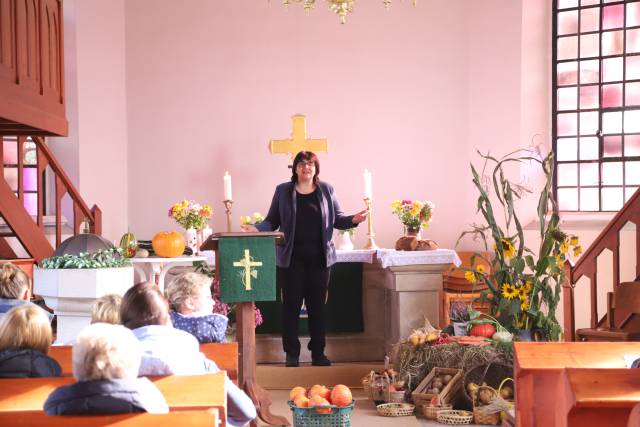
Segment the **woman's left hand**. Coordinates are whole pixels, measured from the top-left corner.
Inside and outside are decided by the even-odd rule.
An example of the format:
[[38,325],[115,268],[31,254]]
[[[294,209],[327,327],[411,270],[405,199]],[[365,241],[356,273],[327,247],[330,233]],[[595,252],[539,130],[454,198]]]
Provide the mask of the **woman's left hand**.
[[366,209],[357,213],[353,216],[352,223],[356,225],[366,220],[368,216],[370,210]]

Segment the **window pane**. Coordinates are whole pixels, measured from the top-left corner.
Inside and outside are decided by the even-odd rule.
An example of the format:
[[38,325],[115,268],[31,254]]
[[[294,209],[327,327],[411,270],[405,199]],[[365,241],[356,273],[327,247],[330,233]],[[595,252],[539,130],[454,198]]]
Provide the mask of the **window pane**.
[[577,163],[559,163],[558,166],[558,186],[570,186],[577,185]]
[[610,84],[606,85],[603,85],[602,90],[603,91],[602,98],[602,106],[605,108],[619,107],[622,106],[622,84]]
[[624,5],[621,4],[619,5],[608,6],[603,8],[603,21],[602,25],[604,30],[609,29],[622,27],[624,23]]
[[24,196],[24,201],[23,205],[27,211],[30,215],[35,216],[37,215],[37,194],[31,193],[25,193]]
[[580,83],[584,84],[593,83],[599,83],[600,77],[600,69],[598,60],[589,60],[587,61],[580,61]]
[[7,141],[6,139],[3,143],[3,160],[4,164],[17,164],[17,143],[14,141]]
[[578,0],[558,0],[558,7],[559,9],[570,8],[578,6]]
[[635,2],[627,4],[626,18],[626,22],[627,26],[636,26],[640,25],[640,3]]
[[622,162],[606,162],[602,164],[602,181],[603,185],[621,185],[623,181]]
[[624,154],[626,156],[640,156],[640,135],[625,135]]
[[572,59],[577,57],[577,36],[570,36],[566,37],[558,38],[558,49],[557,56],[559,60],[568,59]]
[[596,31],[599,29],[599,18],[600,14],[599,12],[599,8],[589,8],[581,10],[581,16],[580,21],[581,32],[585,32]]
[[631,29],[627,31],[626,50],[627,53],[633,53],[640,52],[640,29]]
[[625,94],[626,100],[625,105],[640,105],[640,83],[636,82],[634,83],[626,83],[626,89]]
[[580,210],[585,211],[599,211],[599,188],[582,188],[580,191]]
[[572,11],[562,12],[558,13],[558,35],[569,34],[573,34],[578,32],[578,13],[577,9]]
[[604,59],[602,67],[603,67],[603,82],[620,81],[623,79],[623,62],[621,56],[616,58],[612,58]]
[[622,132],[622,112],[606,112],[602,114],[602,129],[604,134],[614,134]]
[[[577,134],[577,113],[564,113],[557,115],[557,129],[558,135],[563,136],[569,136]],[[617,132],[620,133],[620,131]]]
[[606,211],[617,211],[622,207],[623,203],[623,191],[622,187],[616,187],[612,188],[602,188],[602,209]]
[[599,157],[599,142],[597,137],[590,137],[584,138],[584,137],[580,139],[580,160],[597,160]]
[[558,196],[558,204],[560,210],[573,211],[578,210],[578,193],[577,188],[558,188],[557,192]]
[[628,80],[633,80],[640,79],[640,56],[631,56],[626,58],[626,73],[625,78]]
[[566,161],[577,160],[577,138],[559,138],[557,141],[556,151],[557,161]]
[[558,89],[558,97],[557,101],[558,105],[558,110],[573,110],[577,109],[577,87],[569,87],[567,88],[562,88]]
[[631,161],[625,163],[625,185],[640,185],[640,161]]
[[580,86],[580,108],[584,109],[593,108],[597,108],[599,105],[599,90],[597,85],[590,86]]
[[599,4],[600,2],[600,0],[581,0],[581,6],[585,6]]
[[24,168],[23,178],[24,190],[27,191],[37,191],[37,168]]
[[[559,86],[575,84],[577,83],[577,61],[572,62],[558,63],[557,66],[557,81]],[[588,61],[591,62],[598,62],[596,61]]]
[[4,177],[6,182],[13,191],[17,191],[18,184],[17,169],[18,168],[4,168]]
[[624,132],[629,133],[640,132],[640,110],[626,110],[624,113]]
[[634,194],[638,189],[638,187],[626,187],[625,190],[625,202],[627,202]]
[[596,32],[596,34],[590,34],[581,36],[580,41],[580,57],[583,58],[591,57],[595,57],[599,55],[600,48],[599,43],[599,36]]
[[621,136],[612,136],[603,138],[603,157],[618,157],[622,156],[622,149],[621,140],[622,140]]
[[[619,30],[620,31],[607,32],[602,33],[602,55],[615,55],[623,53],[623,31]],[[582,51],[582,45],[581,47],[581,53]]]
[[599,116],[599,112],[584,112],[580,114],[580,135],[595,135],[599,128],[599,122],[598,120]]
[[599,185],[599,167],[598,163],[584,163],[580,165],[580,186],[595,186]]

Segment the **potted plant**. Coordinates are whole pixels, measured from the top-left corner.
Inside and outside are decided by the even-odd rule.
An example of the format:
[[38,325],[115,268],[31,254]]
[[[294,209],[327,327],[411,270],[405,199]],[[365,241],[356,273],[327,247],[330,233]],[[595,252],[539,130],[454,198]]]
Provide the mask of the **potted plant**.
[[57,343],[66,343],[74,340],[81,329],[90,323],[91,306],[94,300],[106,294],[114,293],[122,295],[133,285],[134,279],[133,267],[128,259],[122,256],[122,248],[110,248],[91,253],[69,254],[43,259],[40,266],[34,269],[34,293],[43,297],[47,306],[53,309],[57,317]]
[[467,327],[470,320],[470,308],[468,304],[462,301],[453,301],[450,306],[450,318],[453,325],[454,335],[457,336],[462,336],[467,335]]

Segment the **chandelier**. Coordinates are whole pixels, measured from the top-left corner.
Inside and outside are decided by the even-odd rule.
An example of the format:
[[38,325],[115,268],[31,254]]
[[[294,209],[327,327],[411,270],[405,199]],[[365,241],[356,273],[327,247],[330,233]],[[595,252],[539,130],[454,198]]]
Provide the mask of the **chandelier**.
[[[340,16],[341,22],[342,24],[346,23],[346,19],[347,15],[353,12],[353,7],[356,0],[325,0],[327,3],[330,10]],[[302,3],[304,9],[307,13],[315,7],[316,0],[283,0],[283,5],[287,8],[292,3]],[[391,7],[392,0],[383,0],[383,4],[387,10]],[[417,0],[413,0],[413,5],[416,5]]]

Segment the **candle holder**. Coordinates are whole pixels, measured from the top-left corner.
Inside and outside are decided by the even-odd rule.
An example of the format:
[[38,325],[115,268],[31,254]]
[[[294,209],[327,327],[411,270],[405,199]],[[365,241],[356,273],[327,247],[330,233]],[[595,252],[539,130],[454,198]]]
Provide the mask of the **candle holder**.
[[231,232],[232,230],[231,216],[232,212],[232,208],[233,200],[224,200],[223,203],[225,207],[225,211],[227,219],[227,232]]
[[378,247],[373,240],[375,235],[373,231],[372,218],[372,198],[366,197],[363,199],[368,210],[368,223],[367,242],[364,247],[364,249],[369,250],[374,249],[378,249]]

